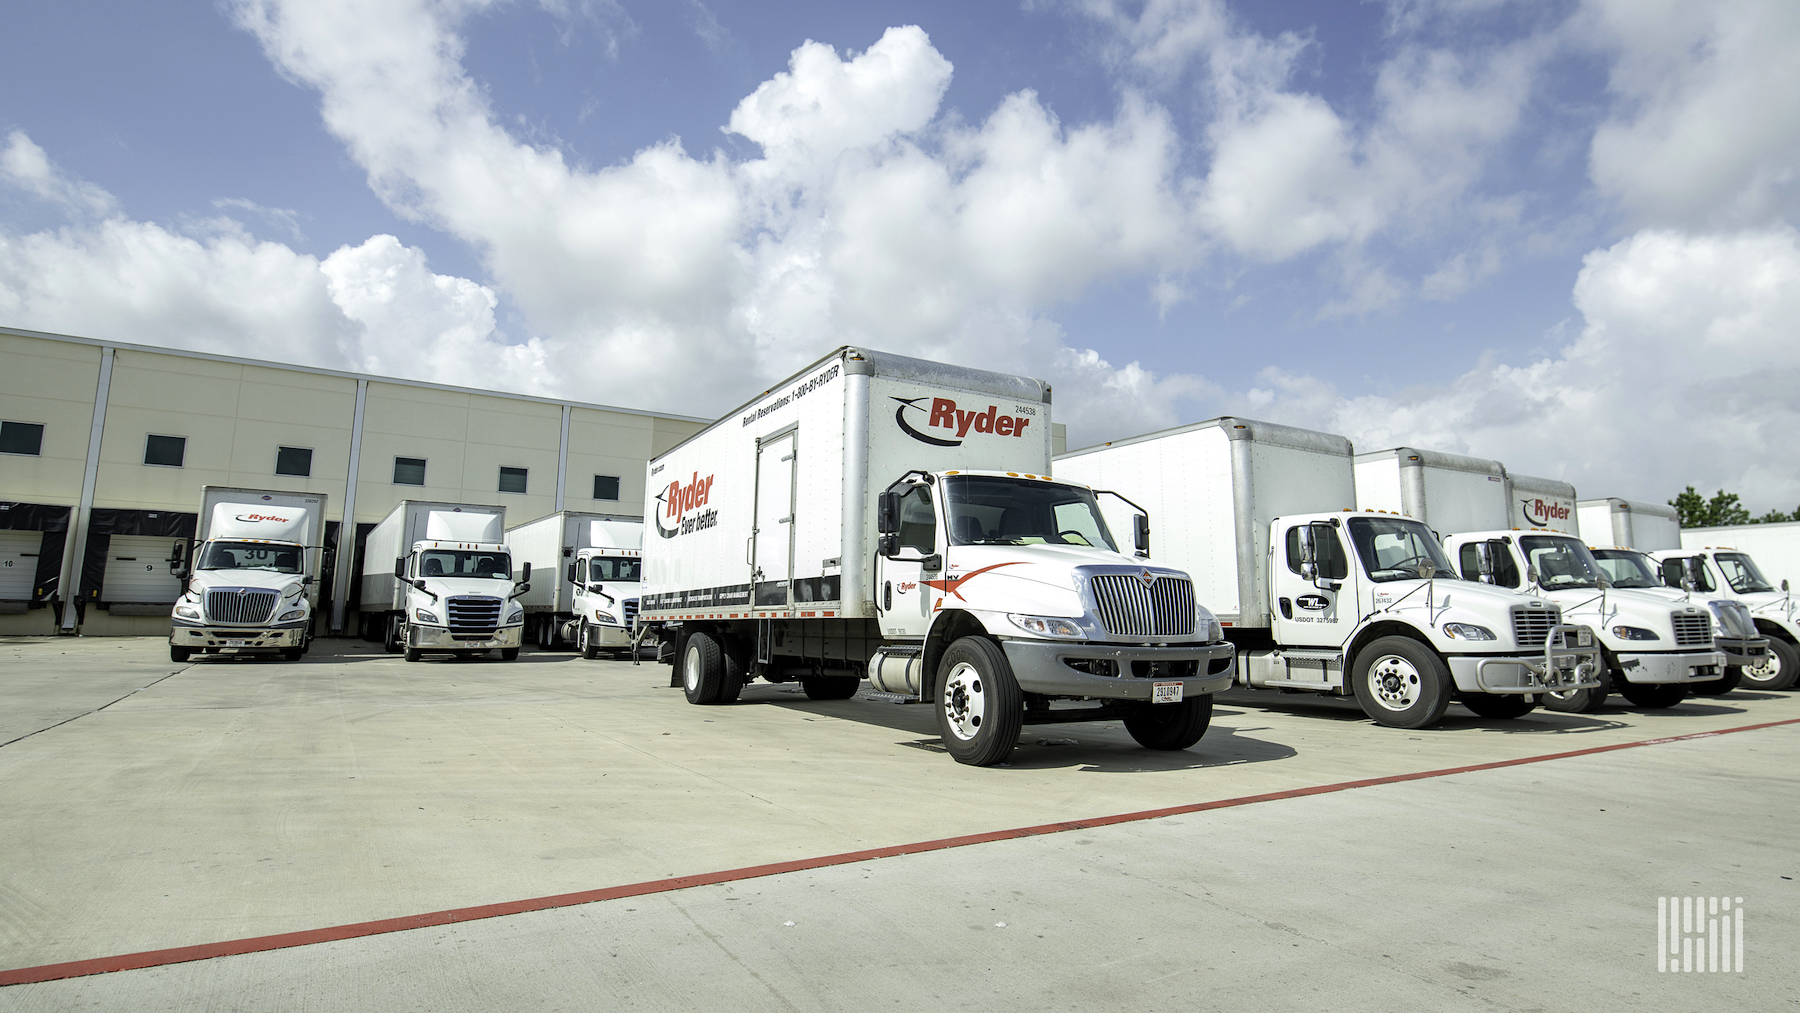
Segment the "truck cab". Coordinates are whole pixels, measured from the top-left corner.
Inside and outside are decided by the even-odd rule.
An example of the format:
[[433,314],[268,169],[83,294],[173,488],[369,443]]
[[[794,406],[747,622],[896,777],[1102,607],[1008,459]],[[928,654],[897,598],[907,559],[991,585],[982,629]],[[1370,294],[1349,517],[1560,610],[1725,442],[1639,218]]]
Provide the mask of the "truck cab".
[[1612,588],[1597,562],[1578,537],[1546,529],[1454,533],[1443,540],[1465,579],[1521,591],[1560,605],[1566,619],[1593,627],[1605,661],[1601,685],[1585,698],[1564,697],[1570,710],[1595,710],[1613,688],[1641,707],[1667,707],[1681,702],[1691,684],[1723,678],[1725,658],[1713,644],[1714,615],[1701,603],[1672,603],[1661,596],[1637,590]]
[[561,638],[575,645],[586,659],[595,659],[601,651],[629,652],[634,649],[642,569],[642,550],[616,547],[586,547],[578,550],[567,565],[566,579],[572,582],[574,619],[562,623]]
[[522,637],[525,610],[514,600],[529,589],[530,564],[526,563],[517,584],[513,581],[511,555],[504,544],[424,540],[413,543],[410,554],[396,559],[394,574],[404,604],[392,635],[408,663],[419,661],[426,652],[447,652],[464,657],[498,648],[504,660],[517,659]]
[[1389,511],[1347,511],[1277,517],[1271,522],[1268,566],[1271,625],[1266,634],[1248,630],[1239,636],[1246,649],[1245,682],[1251,687],[1353,695],[1373,721],[1400,727],[1422,727],[1437,722],[1453,696],[1481,716],[1513,717],[1531,710],[1538,695],[1599,684],[1590,630],[1569,623],[1556,603],[1495,586],[1461,580],[1434,534],[1421,522]]
[[[1749,609],[1738,601],[1717,597],[1699,598],[1714,616],[1714,647],[1725,655],[1726,673],[1722,680],[1691,684],[1690,691],[1704,695],[1719,695],[1739,686],[1745,669],[1761,669],[1766,665],[1769,652],[1769,638],[1758,631]],[[1660,576],[1660,565],[1645,552],[1623,547],[1589,547],[1601,571],[1614,588],[1656,595],[1673,604],[1694,601],[1693,592],[1664,586]]]
[[1657,564],[1665,586],[1733,600],[1746,607],[1758,632],[1769,638],[1769,651],[1760,665],[1744,666],[1741,684],[1761,690],[1780,690],[1792,687],[1800,676],[1800,610],[1792,597],[1787,579],[1777,585],[1766,578],[1749,554],[1731,548],[1667,549],[1650,553]]
[[185,545],[176,544],[172,563],[177,576],[185,580],[184,592],[172,609],[171,659],[177,662],[187,661],[194,653],[267,654],[297,661],[311,645],[312,606],[306,593],[316,580],[306,563],[307,547],[296,542],[251,538],[211,538],[194,547],[191,568],[184,563]]

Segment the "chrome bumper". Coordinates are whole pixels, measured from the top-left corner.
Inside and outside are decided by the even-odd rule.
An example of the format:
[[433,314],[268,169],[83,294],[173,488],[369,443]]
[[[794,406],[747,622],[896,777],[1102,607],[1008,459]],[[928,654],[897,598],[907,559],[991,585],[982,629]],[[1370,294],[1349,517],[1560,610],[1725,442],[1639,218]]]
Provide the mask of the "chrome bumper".
[[173,628],[170,638],[170,646],[189,649],[217,648],[222,652],[295,648],[305,646],[308,622],[270,628],[244,628],[178,625]]
[[1725,654],[1725,664],[1733,666],[1755,667],[1763,663],[1770,653],[1768,638],[1736,638],[1720,636],[1715,638],[1715,649]]
[[[1479,691],[1492,694],[1534,694],[1596,688],[1600,685],[1600,654],[1590,630],[1584,626],[1564,624],[1552,627],[1541,656],[1472,658],[1455,656],[1449,659],[1453,677],[1460,688],[1467,689],[1465,678]],[[1572,640],[1578,642],[1581,634],[1587,634],[1590,646],[1564,646]],[[1490,677],[1489,668],[1503,669]]]
[[[1229,689],[1236,677],[1235,647],[1229,643],[1164,646],[1130,646],[1074,642],[1006,639],[1001,644],[1021,690],[1048,695],[1149,701],[1156,683],[1181,682],[1184,699]],[[1159,674],[1154,666],[1193,662],[1196,675]],[[1091,669],[1110,669],[1115,675],[1098,674]]]
[[1634,684],[1694,683],[1722,679],[1726,655],[1716,650],[1658,653],[1621,653],[1617,655],[1625,680]]
[[409,649],[441,651],[452,650],[478,650],[519,648],[522,642],[523,626],[500,627],[492,634],[473,635],[464,633],[455,633],[448,629],[440,627],[430,627],[408,624],[405,646]]

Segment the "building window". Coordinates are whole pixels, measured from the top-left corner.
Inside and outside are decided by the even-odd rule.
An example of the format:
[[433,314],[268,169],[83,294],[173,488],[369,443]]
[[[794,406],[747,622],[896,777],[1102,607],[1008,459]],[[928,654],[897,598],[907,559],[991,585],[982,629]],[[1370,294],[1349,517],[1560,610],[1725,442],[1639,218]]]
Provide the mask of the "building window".
[[278,447],[278,451],[275,474],[285,476],[310,477],[313,450],[309,448]]
[[499,472],[499,483],[498,488],[499,492],[518,493],[526,493],[527,485],[528,469],[520,468],[500,467]]
[[186,437],[158,435],[152,434],[147,436],[144,458],[144,464],[157,466],[182,467],[184,462]]
[[426,460],[400,457],[395,457],[393,483],[401,485],[423,486],[425,482]]
[[595,475],[594,480],[593,498],[597,500],[618,501],[620,492],[620,477],[613,476]]
[[44,425],[22,422],[5,421],[0,423],[0,453],[34,456],[40,456]]

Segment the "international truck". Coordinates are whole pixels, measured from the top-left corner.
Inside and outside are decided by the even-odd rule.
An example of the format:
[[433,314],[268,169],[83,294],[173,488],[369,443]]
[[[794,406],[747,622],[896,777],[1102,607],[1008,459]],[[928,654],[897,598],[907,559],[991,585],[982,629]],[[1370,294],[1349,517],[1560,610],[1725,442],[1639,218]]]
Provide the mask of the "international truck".
[[[1766,666],[1770,640],[1757,630],[1750,610],[1739,601],[1708,596],[1699,600],[1714,616],[1714,647],[1725,655],[1724,678],[1689,684],[1690,692],[1700,695],[1722,695],[1738,687],[1746,669],[1759,670]],[[1661,580],[1659,564],[1645,552],[1620,546],[1606,547],[1589,545],[1590,550],[1602,574],[1613,587],[1661,596],[1672,604],[1695,601],[1692,587],[1680,589],[1666,587]]]
[[[1240,649],[1240,681],[1251,689],[1351,696],[1376,724],[1417,729],[1438,723],[1454,699],[1484,717],[1519,717],[1534,708],[1540,695],[1598,685],[1590,630],[1566,622],[1557,603],[1516,591],[1458,579],[1434,533],[1418,520],[1387,509],[1357,509],[1360,475],[1350,442],[1339,436],[1231,416],[1068,453],[1056,459],[1056,476],[1114,489],[1159,520],[1153,558],[1194,574],[1199,597],[1214,603],[1228,639]],[[1486,486],[1488,474],[1473,470],[1450,480]],[[1428,491],[1444,484],[1420,473]]]
[[309,649],[323,566],[325,495],[211,486],[203,487],[195,540],[174,543],[169,565],[184,589],[171,610],[170,659],[183,663],[196,654],[279,656],[295,662]]
[[516,560],[530,564],[538,577],[530,591],[518,599],[525,610],[527,637],[546,651],[570,646],[591,660],[602,651],[628,652],[633,649],[641,579],[643,523],[638,518],[564,510],[512,528],[506,534]]
[[1762,665],[1744,667],[1742,676],[1743,687],[1772,691],[1792,688],[1800,674],[1800,613],[1791,593],[1788,578],[1768,579],[1749,553],[1735,547],[1703,546],[1652,552],[1665,585],[1730,599],[1742,603],[1749,611],[1758,631],[1769,639],[1769,651]]
[[361,620],[367,633],[380,632],[388,653],[402,653],[407,662],[418,662],[427,652],[472,657],[496,649],[505,661],[518,658],[525,614],[517,599],[529,591],[530,565],[523,566],[519,581],[514,583],[511,553],[504,541],[504,507],[409,500],[400,502],[366,537],[360,588]]
[[1670,506],[1615,498],[1580,500],[1577,505],[1579,537],[1591,546],[1610,546],[1647,552],[1682,548],[1682,534],[1676,510]]
[[855,696],[865,675],[874,691],[932,707],[945,749],[958,762],[986,766],[1008,758],[1025,724],[1117,720],[1145,748],[1183,750],[1200,741],[1210,721],[1213,692],[1231,685],[1234,650],[1182,571],[1144,560],[1148,521],[1133,520],[1131,541],[1122,546],[1104,520],[1095,489],[1050,478],[1050,386],[1037,380],[843,346],[648,463],[641,625],[654,633],[690,704],[735,701],[747,680],[797,681],[812,700]]

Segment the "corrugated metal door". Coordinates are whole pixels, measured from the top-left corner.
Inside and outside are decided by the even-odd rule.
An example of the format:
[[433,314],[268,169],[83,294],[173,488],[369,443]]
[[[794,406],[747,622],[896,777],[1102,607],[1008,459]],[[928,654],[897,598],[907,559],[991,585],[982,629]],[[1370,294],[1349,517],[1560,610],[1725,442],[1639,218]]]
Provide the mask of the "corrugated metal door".
[[0,531],[0,601],[26,601],[31,599],[43,534],[37,531]]
[[176,539],[169,536],[131,536],[113,535],[110,540],[101,598],[108,602],[158,604],[171,604],[180,596],[181,584],[169,571],[168,556]]

